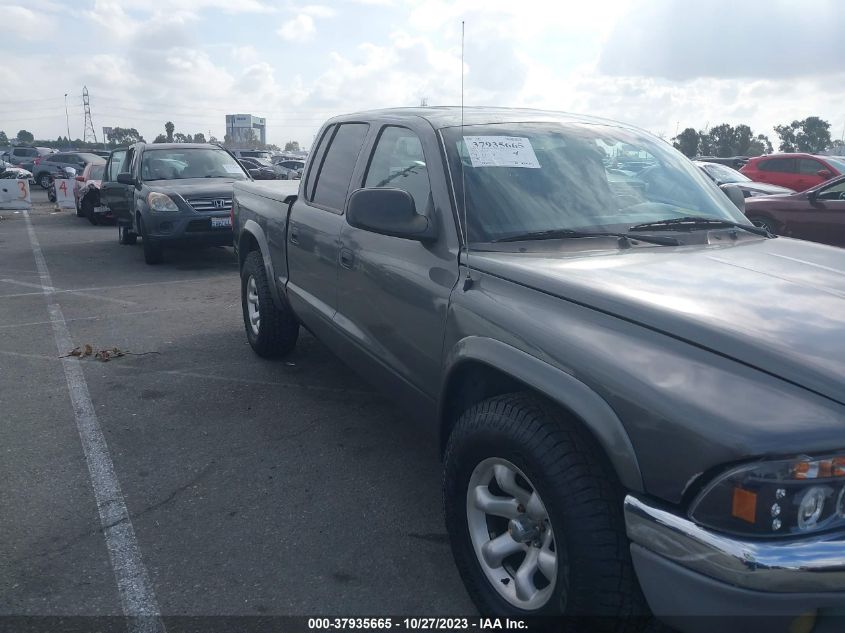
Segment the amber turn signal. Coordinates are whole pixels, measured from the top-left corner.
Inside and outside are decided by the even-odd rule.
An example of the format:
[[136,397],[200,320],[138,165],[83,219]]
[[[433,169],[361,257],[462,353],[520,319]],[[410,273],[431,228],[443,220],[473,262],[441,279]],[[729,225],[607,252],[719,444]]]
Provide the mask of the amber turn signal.
[[752,524],[756,523],[756,513],[757,497],[756,493],[752,492],[736,487],[733,492],[732,511],[732,516]]

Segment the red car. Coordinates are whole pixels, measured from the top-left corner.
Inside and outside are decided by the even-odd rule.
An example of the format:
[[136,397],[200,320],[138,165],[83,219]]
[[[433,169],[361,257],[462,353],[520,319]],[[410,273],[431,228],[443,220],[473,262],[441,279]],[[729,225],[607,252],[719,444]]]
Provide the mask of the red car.
[[767,228],[770,232],[789,237],[822,243],[834,246],[845,247],[845,175],[814,187],[806,191],[787,195],[754,197],[746,199],[745,213],[755,226]]
[[845,159],[838,157],[823,156],[801,153],[783,153],[767,155],[751,158],[739,171],[754,181],[767,183],[789,188],[800,192],[808,189],[839,175],[845,175]]

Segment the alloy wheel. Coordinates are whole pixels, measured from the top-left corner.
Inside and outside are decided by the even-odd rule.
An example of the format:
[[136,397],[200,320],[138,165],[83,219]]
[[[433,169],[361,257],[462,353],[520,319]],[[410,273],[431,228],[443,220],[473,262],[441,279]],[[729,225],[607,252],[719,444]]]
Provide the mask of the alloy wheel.
[[255,277],[250,276],[247,283],[247,309],[250,326],[254,335],[258,336],[260,326],[259,297]]
[[478,562],[487,578],[500,596],[513,606],[530,612],[544,607],[555,592],[559,565],[564,563],[555,542],[555,536],[545,505],[536,489],[522,471],[509,461],[501,458],[488,458],[478,464],[471,475],[467,492],[466,506],[468,530]]

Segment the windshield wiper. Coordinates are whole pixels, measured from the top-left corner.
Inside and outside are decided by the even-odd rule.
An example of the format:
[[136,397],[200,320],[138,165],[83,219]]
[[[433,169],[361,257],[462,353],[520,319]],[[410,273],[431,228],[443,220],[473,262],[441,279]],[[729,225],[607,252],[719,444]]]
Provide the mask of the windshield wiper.
[[676,238],[652,236],[631,236],[625,233],[609,232],[587,232],[570,229],[552,229],[540,231],[527,232],[493,240],[495,242],[508,242],[555,239],[603,237],[616,237],[620,239],[620,246],[626,248],[630,247],[630,239],[644,242],[668,246],[677,246],[681,244]]
[[739,228],[758,235],[769,237],[770,233],[765,229],[728,220],[698,216],[684,216],[682,217],[665,219],[647,223],[640,224],[629,227],[628,231],[664,230],[703,229],[722,227],[726,227]]

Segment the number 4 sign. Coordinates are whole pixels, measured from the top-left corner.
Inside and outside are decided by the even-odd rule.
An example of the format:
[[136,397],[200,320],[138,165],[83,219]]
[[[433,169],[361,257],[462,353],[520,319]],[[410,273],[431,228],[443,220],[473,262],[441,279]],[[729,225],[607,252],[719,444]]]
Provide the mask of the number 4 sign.
[[76,204],[74,190],[76,182],[75,180],[62,179],[56,179],[55,182],[56,200],[57,204],[60,209],[76,209]]

